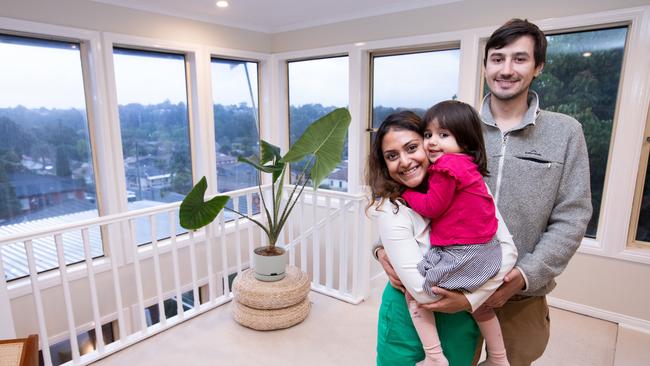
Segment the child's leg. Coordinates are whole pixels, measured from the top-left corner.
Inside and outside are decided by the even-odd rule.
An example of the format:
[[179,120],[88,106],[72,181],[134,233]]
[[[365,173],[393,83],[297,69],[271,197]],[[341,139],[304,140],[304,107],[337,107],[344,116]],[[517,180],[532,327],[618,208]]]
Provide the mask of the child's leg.
[[416,365],[419,366],[448,366],[448,362],[443,353],[439,337],[437,331],[434,317],[432,312],[422,309],[417,306],[417,302],[406,292],[406,297],[409,310],[413,323],[423,346],[425,354],[425,359]]
[[472,314],[485,340],[488,356],[484,365],[489,366],[509,366],[504,343],[499,322],[494,310],[485,306],[481,306]]

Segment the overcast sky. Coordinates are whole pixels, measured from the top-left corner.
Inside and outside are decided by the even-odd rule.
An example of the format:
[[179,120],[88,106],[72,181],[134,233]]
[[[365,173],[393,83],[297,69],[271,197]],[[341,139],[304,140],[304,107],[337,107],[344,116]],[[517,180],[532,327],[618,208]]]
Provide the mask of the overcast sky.
[[[30,108],[84,108],[84,100],[80,53],[77,48],[69,47],[50,48],[0,42],[0,107],[13,107],[20,105]],[[414,107],[427,108],[437,101],[450,98],[457,92],[458,70],[458,50],[375,58],[374,105],[410,108]],[[119,104],[139,103],[144,104],[155,104],[168,100],[173,103],[186,102],[186,95],[184,62],[182,57],[144,57],[138,54],[116,53],[113,58],[118,100]],[[327,106],[348,106],[348,57],[331,58],[289,63],[290,103],[294,105],[317,103]],[[227,105],[243,103],[251,104],[246,70],[249,75],[255,98],[257,98],[256,64],[247,62],[247,69],[242,64],[212,63],[212,80],[213,102]]]

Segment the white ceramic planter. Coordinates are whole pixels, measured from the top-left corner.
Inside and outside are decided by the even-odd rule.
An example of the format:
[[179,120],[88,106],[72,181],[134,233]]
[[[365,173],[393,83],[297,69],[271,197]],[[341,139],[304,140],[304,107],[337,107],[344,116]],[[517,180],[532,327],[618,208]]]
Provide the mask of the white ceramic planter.
[[287,252],[282,248],[276,246],[276,248],[281,250],[283,254],[277,255],[262,255],[258,254],[267,247],[256,248],[253,253],[253,269],[255,273],[255,278],[262,281],[271,282],[278,281],[284,278],[286,274],[286,267],[288,260]]

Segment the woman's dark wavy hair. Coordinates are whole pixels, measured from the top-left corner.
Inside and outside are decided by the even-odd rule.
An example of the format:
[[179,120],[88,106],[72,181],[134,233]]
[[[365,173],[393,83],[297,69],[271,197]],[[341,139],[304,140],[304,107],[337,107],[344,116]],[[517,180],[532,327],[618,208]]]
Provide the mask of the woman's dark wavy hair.
[[435,120],[438,122],[439,127],[448,131],[453,135],[458,145],[464,153],[472,157],[474,162],[478,167],[479,172],[484,176],[488,176],[487,163],[487,157],[484,140],[482,132],[482,122],[476,110],[468,104],[459,101],[449,100],[438,103],[430,108],[424,115],[423,120],[425,126]]
[[486,65],[489,50],[494,49],[500,49],[508,45],[523,36],[531,36],[534,41],[534,53],[535,67],[545,63],[546,58],[547,42],[545,35],[537,26],[526,19],[513,18],[492,33],[486,44],[484,56],[484,65]]
[[423,125],[422,120],[416,113],[409,111],[401,111],[389,115],[381,124],[376,134],[371,146],[366,169],[366,183],[370,189],[371,193],[371,199],[366,209],[376,204],[379,206],[387,199],[395,205],[395,210],[397,210],[396,200],[398,200],[405,189],[402,185],[395,181],[390,177],[386,163],[384,159],[382,148],[383,139],[388,132],[404,130],[412,131],[421,136],[423,131]]

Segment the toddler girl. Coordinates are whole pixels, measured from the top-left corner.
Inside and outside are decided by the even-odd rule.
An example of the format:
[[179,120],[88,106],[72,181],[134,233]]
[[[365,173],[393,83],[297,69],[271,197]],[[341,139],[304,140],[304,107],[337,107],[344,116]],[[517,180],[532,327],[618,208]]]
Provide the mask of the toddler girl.
[[[424,147],[431,164],[428,170],[428,186],[426,194],[408,189],[401,196],[415,212],[431,219],[430,236],[431,247],[417,267],[424,279],[423,290],[433,297],[431,287],[436,286],[447,289],[471,292],[477,289],[498,272],[501,266],[502,255],[499,241],[495,237],[498,223],[493,200],[482,178],[488,174],[485,148],[481,129],[482,123],[476,111],[470,105],[457,101],[445,101],[432,106],[425,115]],[[418,308],[416,301],[406,295],[414,325],[422,342],[427,357],[418,366],[449,365],[442,352],[432,312]],[[492,309],[481,306],[473,315],[486,342],[488,353],[487,365],[509,365],[498,319]]]

